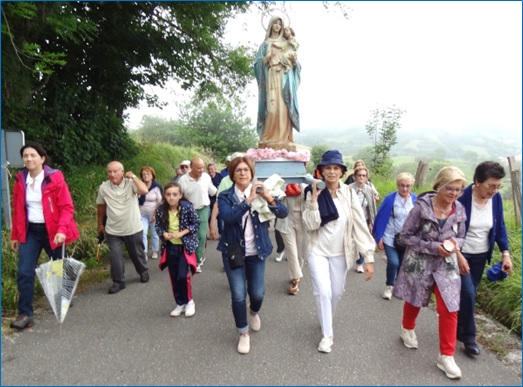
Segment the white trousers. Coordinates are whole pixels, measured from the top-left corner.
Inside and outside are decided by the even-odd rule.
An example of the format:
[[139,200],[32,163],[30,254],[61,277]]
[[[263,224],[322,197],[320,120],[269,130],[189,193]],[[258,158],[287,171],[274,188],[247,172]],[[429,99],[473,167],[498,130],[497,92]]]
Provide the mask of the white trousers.
[[280,232],[285,245],[285,255],[287,259],[289,274],[290,279],[301,279],[303,276],[302,270],[304,263],[304,258],[306,238],[306,232],[303,226],[300,212],[294,211],[288,216],[293,216],[293,226],[290,233],[286,233]]
[[316,255],[312,253],[308,257],[309,268],[312,280],[313,292],[315,298],[317,314],[321,326],[323,337],[329,337],[333,336],[333,317],[336,311],[336,307],[344,292],[347,270],[347,264],[344,256],[329,257]]

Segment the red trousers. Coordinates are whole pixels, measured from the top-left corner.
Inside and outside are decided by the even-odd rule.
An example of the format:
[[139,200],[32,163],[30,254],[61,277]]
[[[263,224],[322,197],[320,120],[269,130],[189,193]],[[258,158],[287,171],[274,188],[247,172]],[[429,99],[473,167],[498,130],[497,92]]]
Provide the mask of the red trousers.
[[[450,356],[454,356],[457,341],[456,337],[458,317],[458,312],[449,312],[437,286],[435,284],[434,291],[436,298],[436,305],[439,318],[439,330],[440,352],[443,355]],[[407,302],[404,303],[402,325],[404,329],[411,330],[415,328],[416,319],[421,308],[420,307],[416,307]]]

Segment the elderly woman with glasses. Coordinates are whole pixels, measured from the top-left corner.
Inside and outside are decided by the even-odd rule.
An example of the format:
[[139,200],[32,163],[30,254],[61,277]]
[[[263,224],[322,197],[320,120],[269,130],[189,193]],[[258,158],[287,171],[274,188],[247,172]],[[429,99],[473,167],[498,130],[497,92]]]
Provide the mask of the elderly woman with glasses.
[[414,329],[421,306],[428,306],[431,295],[435,294],[439,325],[439,341],[440,353],[437,359],[437,366],[451,379],[461,378],[461,371],[454,360],[461,283],[460,274],[468,271],[468,265],[460,250],[464,243],[466,215],[464,207],[457,200],[462,193],[467,179],[461,170],[455,167],[443,167],[437,174],[433,186],[434,192],[428,192],[419,195],[403,226],[400,237],[406,248],[403,260],[393,292],[394,296],[404,300],[403,317],[400,337],[407,348],[418,348],[418,341]]
[[477,356],[481,353],[476,341],[476,326],[474,316],[477,289],[481,280],[486,263],[491,261],[495,243],[502,253],[502,271],[509,273],[512,269],[512,262],[510,258],[508,238],[504,220],[502,197],[499,192],[505,173],[504,169],[499,163],[492,161],[486,161],[479,164],[475,170],[472,184],[467,187],[459,200],[465,208],[467,216],[465,242],[461,250],[469,265],[470,272],[461,276],[461,288],[460,307],[458,315],[458,328],[457,339],[463,342],[465,351],[469,355]]
[[416,201],[416,195],[410,191],[415,181],[413,174],[403,172],[397,175],[396,180],[397,191],[388,194],[383,201],[378,211],[374,221],[373,232],[379,249],[384,250],[387,258],[386,279],[386,288],[383,294],[383,298],[390,300],[392,297],[392,291],[395,284],[397,274],[403,258],[404,248],[395,243],[397,236],[400,232],[409,213],[413,207]]
[[[377,210],[376,211],[375,190],[372,186],[368,184],[370,172],[365,166],[359,166],[354,169],[355,182],[348,185],[351,188],[355,190],[359,201],[362,207],[365,218],[365,220],[370,232],[372,232],[373,225]],[[363,264],[364,260],[363,256],[360,254],[359,258],[356,262],[356,272],[360,273],[364,272]]]
[[[285,218],[288,214],[287,208],[278,200],[271,196],[261,181],[252,182],[255,173],[254,164],[249,158],[243,156],[232,159],[228,167],[228,173],[233,183],[232,187],[220,193],[218,197],[218,207],[220,216],[224,223],[224,227],[217,248],[222,254],[223,264],[228,280],[231,292],[233,314],[237,331],[240,335],[237,350],[241,354],[247,354],[250,350],[250,343],[249,328],[253,331],[260,331],[261,323],[259,315],[265,293],[264,280],[266,258],[272,254],[272,246],[269,236],[269,221],[261,221],[258,212],[252,209],[251,205],[254,200],[265,200],[269,210],[276,218]],[[234,268],[228,260],[229,249],[239,244],[241,248],[244,261],[243,265]],[[247,294],[250,300],[249,311],[247,313]]]

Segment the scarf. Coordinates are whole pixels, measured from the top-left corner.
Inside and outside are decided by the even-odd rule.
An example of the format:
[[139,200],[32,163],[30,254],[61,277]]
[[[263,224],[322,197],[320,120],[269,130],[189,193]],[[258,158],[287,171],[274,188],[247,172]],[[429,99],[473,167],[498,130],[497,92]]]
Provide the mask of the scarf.
[[[330,193],[328,189],[323,189],[320,193],[317,200],[321,219],[321,222],[320,226],[323,226],[329,222],[338,219],[339,215]],[[310,192],[312,195],[312,185],[308,185],[305,189],[305,198],[307,197],[307,193]]]
[[[153,180],[150,187],[149,186],[148,192],[149,192],[155,188],[158,187],[161,193],[163,193],[163,190],[160,184],[154,180]],[[138,201],[140,206],[144,204],[145,202],[145,198],[147,194],[145,195],[139,195]]]

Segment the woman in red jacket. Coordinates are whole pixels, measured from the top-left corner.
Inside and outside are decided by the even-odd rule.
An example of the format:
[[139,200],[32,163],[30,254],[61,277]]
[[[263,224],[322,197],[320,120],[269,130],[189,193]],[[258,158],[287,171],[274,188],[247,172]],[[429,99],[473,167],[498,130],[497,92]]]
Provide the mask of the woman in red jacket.
[[18,253],[18,283],[19,300],[18,304],[19,314],[16,320],[11,323],[12,328],[23,329],[34,325],[33,308],[35,270],[42,248],[53,259],[61,258],[61,245],[78,239],[79,233],[74,218],[74,207],[68,187],[61,172],[46,165],[48,158],[46,152],[40,144],[31,143],[23,146],[20,151],[25,167],[17,174],[13,192],[13,225],[11,237],[11,248]]

